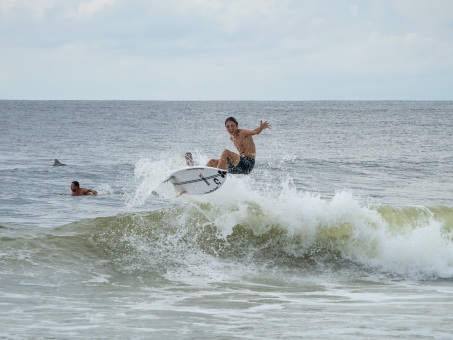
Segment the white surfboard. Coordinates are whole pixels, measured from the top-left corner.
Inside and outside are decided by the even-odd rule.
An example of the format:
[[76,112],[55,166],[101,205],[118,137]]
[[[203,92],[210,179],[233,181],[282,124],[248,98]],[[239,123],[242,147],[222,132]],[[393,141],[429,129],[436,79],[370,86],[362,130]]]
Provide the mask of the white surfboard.
[[220,188],[226,180],[227,174],[227,170],[209,167],[186,167],[170,174],[168,181],[173,184],[176,191],[180,193],[185,193],[191,195],[200,195],[210,193]]

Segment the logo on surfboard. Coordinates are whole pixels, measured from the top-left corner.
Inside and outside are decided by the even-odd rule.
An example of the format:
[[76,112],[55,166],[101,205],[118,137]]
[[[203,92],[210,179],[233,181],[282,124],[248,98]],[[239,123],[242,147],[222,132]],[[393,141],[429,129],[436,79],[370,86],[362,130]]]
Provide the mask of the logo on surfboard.
[[227,176],[227,171],[222,169],[206,167],[193,167],[189,168],[185,168],[175,172],[170,176],[169,180],[178,192],[197,195],[204,194],[215,191],[223,185]]

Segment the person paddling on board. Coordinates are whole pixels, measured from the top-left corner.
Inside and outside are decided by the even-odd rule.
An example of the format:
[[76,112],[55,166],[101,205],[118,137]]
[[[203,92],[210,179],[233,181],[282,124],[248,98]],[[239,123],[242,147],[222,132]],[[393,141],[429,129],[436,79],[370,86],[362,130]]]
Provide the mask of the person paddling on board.
[[72,194],[70,195],[75,196],[93,195],[97,195],[97,191],[92,189],[82,188],[81,189],[78,181],[73,181],[71,184],[71,188]]
[[233,142],[239,153],[239,155],[227,149],[223,151],[219,159],[210,159],[206,165],[209,167],[216,167],[222,169],[228,170],[229,173],[236,174],[249,174],[255,166],[256,148],[252,136],[259,134],[265,129],[271,127],[268,121],[260,121],[260,126],[253,130],[239,129],[237,120],[232,117],[228,117],[225,122],[225,126],[230,136],[231,141]]

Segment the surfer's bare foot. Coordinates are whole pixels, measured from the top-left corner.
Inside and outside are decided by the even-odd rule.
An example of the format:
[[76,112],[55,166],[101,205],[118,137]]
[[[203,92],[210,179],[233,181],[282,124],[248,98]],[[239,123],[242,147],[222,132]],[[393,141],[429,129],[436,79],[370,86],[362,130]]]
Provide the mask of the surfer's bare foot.
[[186,164],[189,166],[193,166],[194,164],[193,158],[191,153],[190,152],[186,152],[185,155]]

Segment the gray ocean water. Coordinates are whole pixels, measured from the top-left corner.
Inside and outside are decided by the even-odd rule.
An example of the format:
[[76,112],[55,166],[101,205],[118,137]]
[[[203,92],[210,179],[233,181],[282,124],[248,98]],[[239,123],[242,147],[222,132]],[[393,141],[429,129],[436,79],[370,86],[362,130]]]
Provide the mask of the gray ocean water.
[[[453,102],[334,102],[170,102],[148,101],[0,101],[0,339],[103,339],[302,339],[451,339],[453,332],[453,137]],[[198,165],[218,156],[224,148],[234,148],[223,124],[228,115],[236,117],[241,128],[254,129],[261,120],[269,120],[273,128],[256,136],[257,158],[255,169],[249,176],[229,176],[223,187],[210,195],[178,197],[171,185],[163,182],[171,172],[185,166],[183,153],[191,150]],[[70,183],[74,180],[99,192],[97,197],[70,197]],[[67,165],[54,168],[54,158]]]

